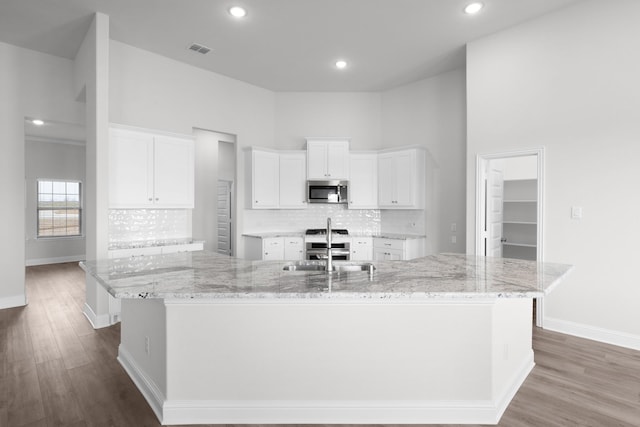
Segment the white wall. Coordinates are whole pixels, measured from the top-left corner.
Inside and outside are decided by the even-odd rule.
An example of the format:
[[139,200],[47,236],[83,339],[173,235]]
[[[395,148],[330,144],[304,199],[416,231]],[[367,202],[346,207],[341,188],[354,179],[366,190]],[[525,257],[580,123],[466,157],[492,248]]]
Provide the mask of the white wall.
[[[638,208],[640,133],[640,55],[640,28],[637,24],[640,2],[633,0],[618,0],[614,2],[586,1],[469,44],[467,51],[468,137],[467,222],[468,231],[467,250],[472,253],[474,245],[475,162],[476,154],[542,146],[546,147],[544,260],[574,264],[576,270],[546,300],[544,326],[640,349],[640,315],[637,307],[640,296],[636,267],[640,258]],[[571,206],[583,206],[583,220],[570,219]]]
[[0,158],[0,179],[2,186],[3,209],[0,210],[0,263],[0,309],[10,307],[24,305],[26,301],[24,277],[25,255],[25,177],[24,116],[39,117],[63,122],[82,123],[82,112],[80,106],[74,100],[72,85],[72,61],[20,48],[0,42],[0,125],[0,144],[2,151]]
[[355,150],[368,150],[381,148],[381,93],[327,93],[305,92],[284,92],[275,94],[276,108],[275,140],[277,148],[297,150],[306,149],[305,137],[346,137],[351,138],[350,149]]
[[[274,147],[274,133],[275,113],[273,92],[172,60],[165,57],[111,40],[110,45],[110,64],[109,121],[116,123],[191,135],[193,128],[208,129],[237,135],[238,151],[244,146],[254,146]],[[237,184],[237,212],[243,211],[244,185],[241,178]],[[243,163],[237,157],[237,177],[244,177]],[[242,230],[242,216],[238,215],[238,230]],[[240,246],[238,253],[243,253],[241,239],[237,239]]]
[[[424,189],[427,193],[426,226],[427,238],[431,252],[464,252],[465,244],[465,128],[465,72],[461,69],[456,70],[382,93],[382,146],[387,147],[410,145],[425,146],[430,154],[427,182],[432,181],[433,187]],[[451,223],[456,223],[457,232],[451,232]],[[451,235],[456,235],[457,244],[451,243]],[[383,228],[385,219],[383,214]]]
[[[26,265],[34,265],[83,260],[85,256],[85,237],[51,238],[37,239],[37,179],[44,179],[81,181],[84,199],[85,165],[85,146],[77,143],[70,143],[50,142],[42,140],[32,141],[27,136],[26,149],[26,186],[25,190],[26,196]],[[84,225],[84,209],[81,223]]]

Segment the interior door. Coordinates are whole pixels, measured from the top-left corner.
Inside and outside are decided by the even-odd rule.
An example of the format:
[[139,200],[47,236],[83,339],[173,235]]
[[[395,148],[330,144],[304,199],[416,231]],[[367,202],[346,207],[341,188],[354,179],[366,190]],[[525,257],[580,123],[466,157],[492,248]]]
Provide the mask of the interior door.
[[503,215],[504,181],[504,169],[503,160],[491,160],[488,165],[487,176],[487,249],[486,255],[496,257],[502,257]]
[[232,227],[231,218],[231,181],[219,180],[217,187],[217,227],[218,235],[217,252],[223,254],[232,255],[231,240]]

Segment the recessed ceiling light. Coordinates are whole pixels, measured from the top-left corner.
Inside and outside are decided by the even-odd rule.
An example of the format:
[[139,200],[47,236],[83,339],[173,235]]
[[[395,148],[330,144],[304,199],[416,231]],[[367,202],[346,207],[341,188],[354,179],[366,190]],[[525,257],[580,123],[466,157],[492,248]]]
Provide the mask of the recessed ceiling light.
[[336,68],[341,69],[343,69],[347,67],[347,62],[343,60],[338,60],[335,64]]
[[475,14],[479,12],[484,6],[483,3],[479,2],[474,2],[469,4],[465,7],[464,12],[468,14]]
[[247,13],[245,9],[241,7],[237,6],[236,6],[229,8],[229,13],[233,16],[237,18],[241,18],[246,16]]
[[44,121],[39,119],[36,119],[32,120],[32,122],[34,125],[40,126],[44,124]]

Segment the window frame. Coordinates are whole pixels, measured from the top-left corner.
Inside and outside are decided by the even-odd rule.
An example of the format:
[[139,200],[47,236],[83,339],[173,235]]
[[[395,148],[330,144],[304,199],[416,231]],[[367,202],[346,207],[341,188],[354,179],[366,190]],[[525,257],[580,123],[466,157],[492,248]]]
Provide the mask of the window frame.
[[[36,188],[35,197],[36,207],[35,205],[36,223],[35,235],[36,239],[48,240],[53,239],[71,239],[84,238],[84,220],[83,222],[84,200],[83,189],[84,185],[81,180],[73,179],[36,178],[35,183]],[[78,194],[79,198],[78,207],[70,208],[66,207],[62,208],[57,207],[44,208],[40,206],[40,195],[45,193],[40,192],[40,182],[63,183],[73,183],[78,184]],[[78,210],[78,234],[50,235],[41,235],[40,220],[40,211],[52,211],[54,210],[66,210],[64,211],[74,210]],[[65,195],[68,195],[65,186]]]

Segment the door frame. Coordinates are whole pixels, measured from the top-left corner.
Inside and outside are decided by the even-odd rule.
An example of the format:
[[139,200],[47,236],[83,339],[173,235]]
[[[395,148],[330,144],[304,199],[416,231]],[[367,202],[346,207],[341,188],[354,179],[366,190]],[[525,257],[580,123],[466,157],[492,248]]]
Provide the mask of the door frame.
[[[489,161],[517,157],[529,156],[533,155],[537,157],[537,213],[536,260],[541,262],[544,261],[544,196],[545,162],[544,147],[533,147],[535,148],[480,154],[476,155],[476,176],[475,205],[476,209],[475,214],[475,254],[480,255],[485,254],[484,243],[484,230],[486,195],[485,178],[486,180],[486,167]],[[536,326],[543,327],[544,309],[544,302],[543,298],[536,298]]]

